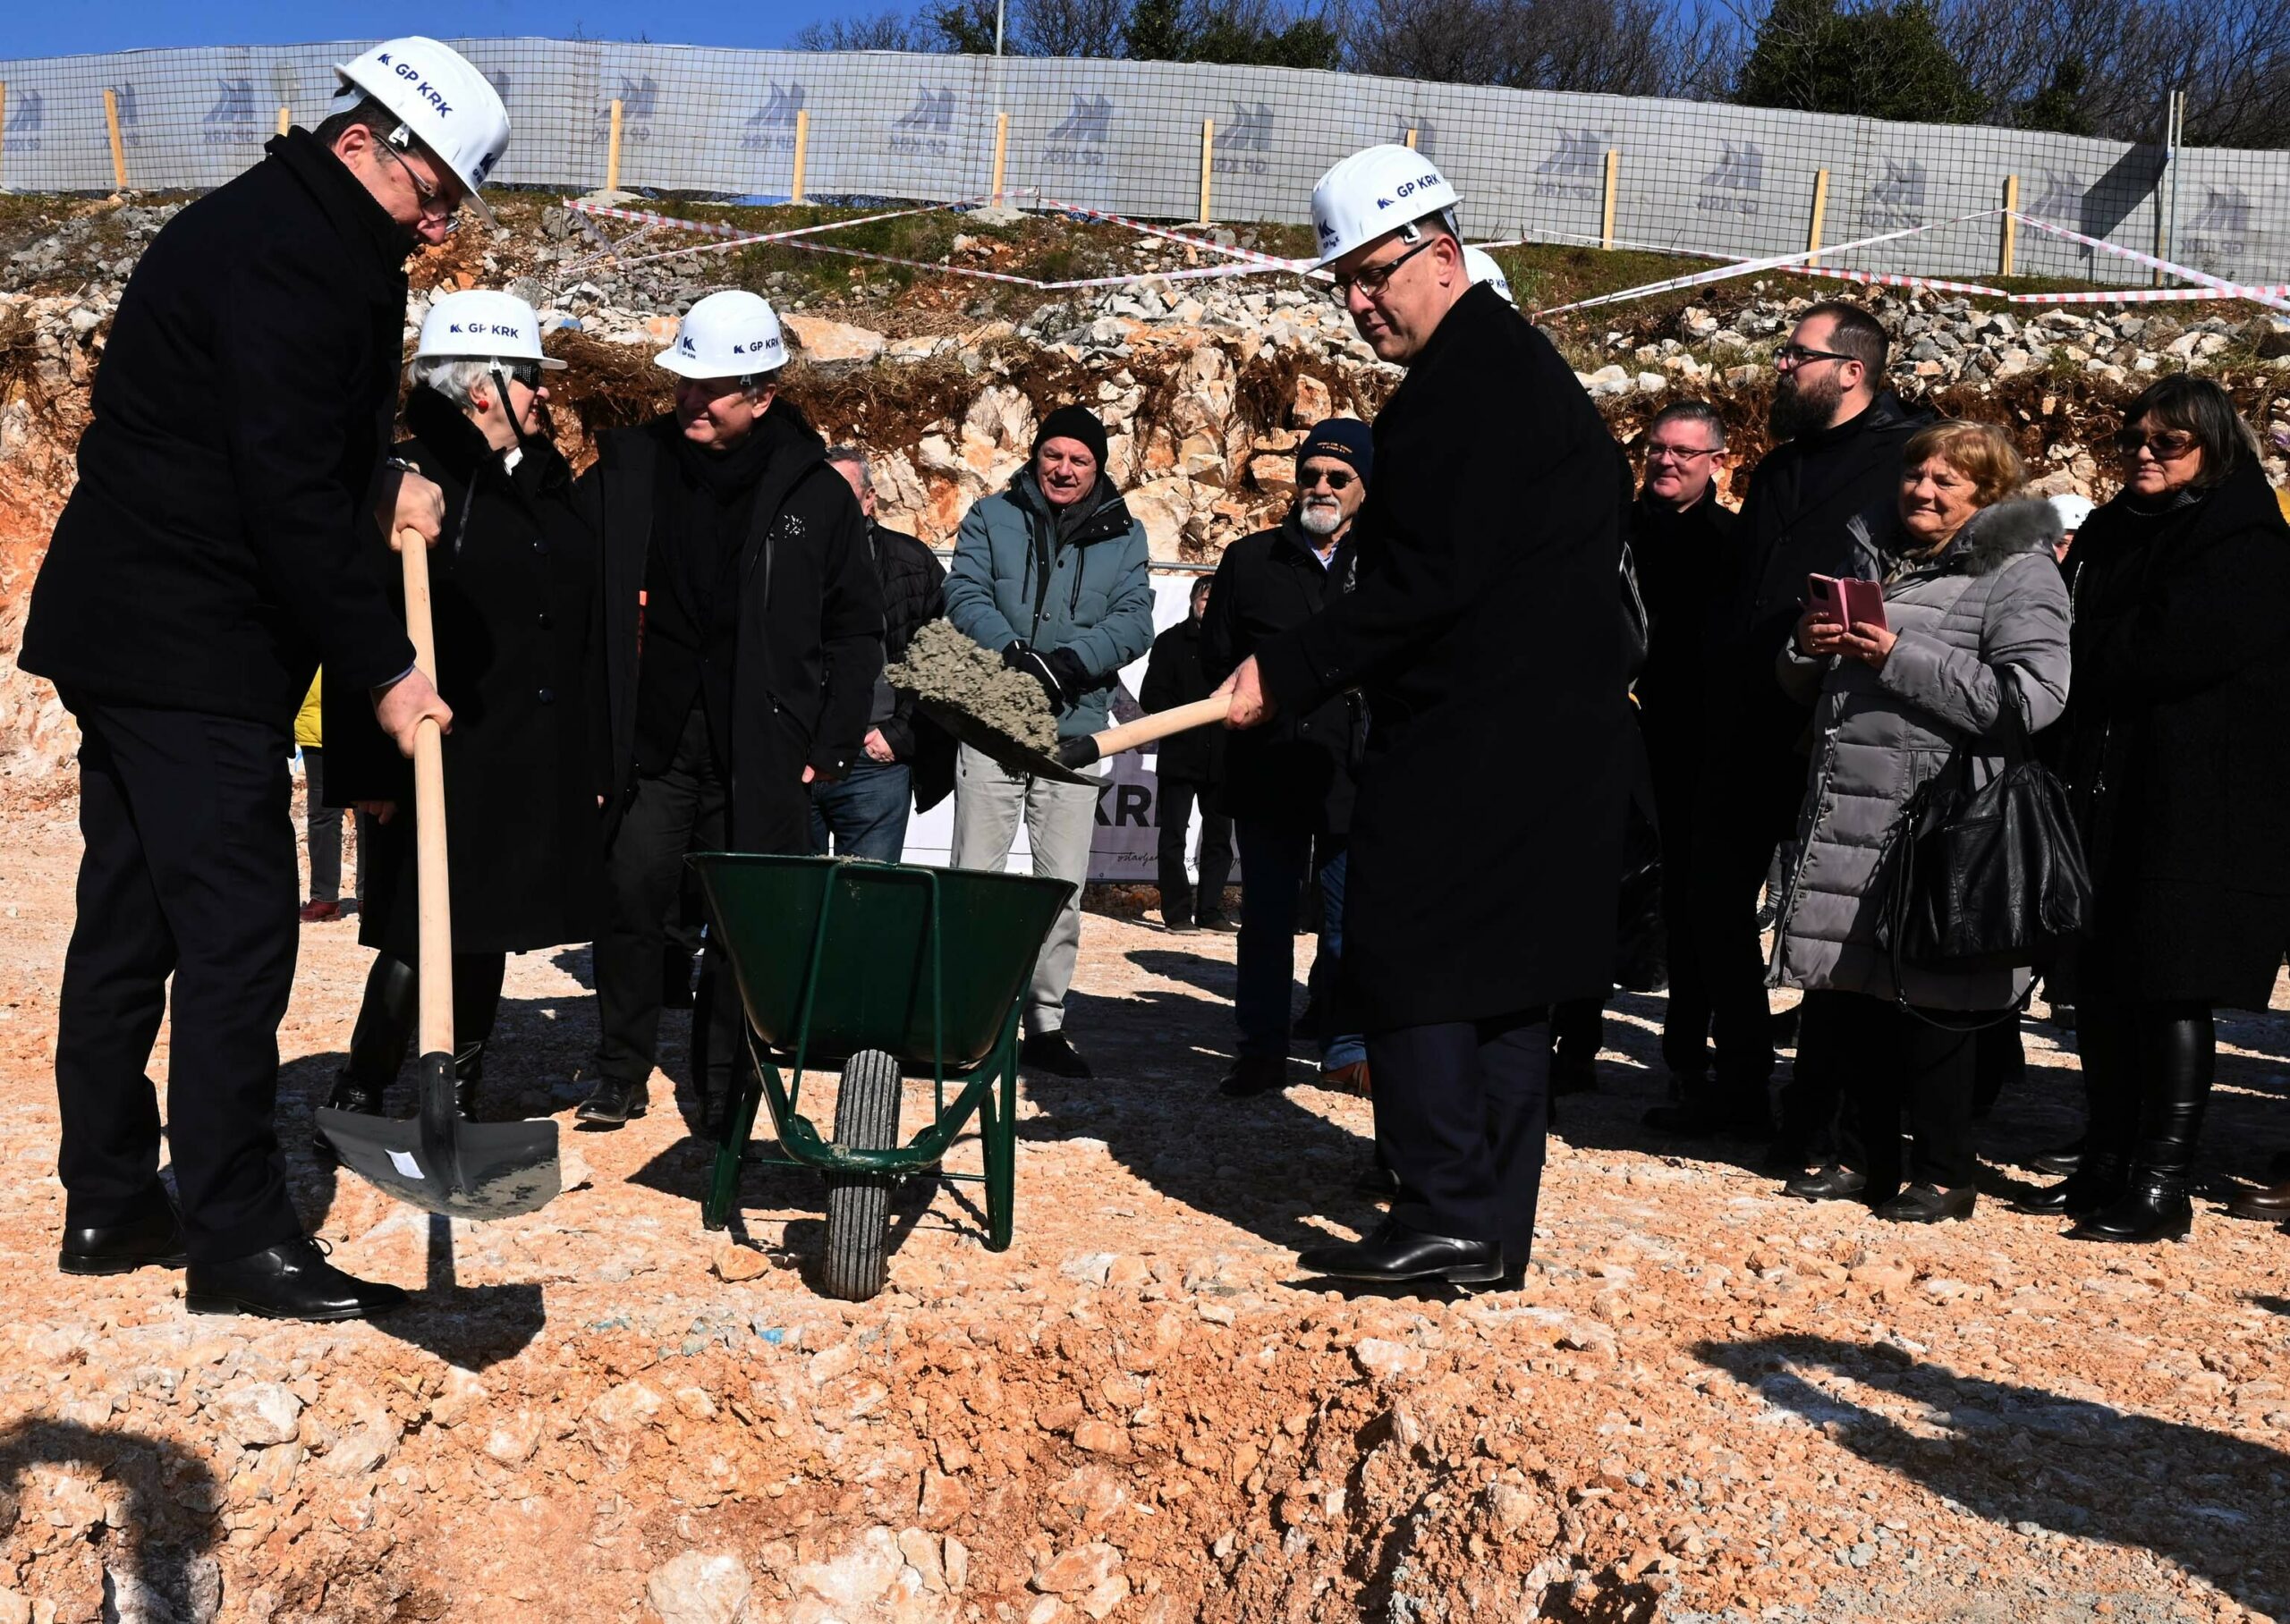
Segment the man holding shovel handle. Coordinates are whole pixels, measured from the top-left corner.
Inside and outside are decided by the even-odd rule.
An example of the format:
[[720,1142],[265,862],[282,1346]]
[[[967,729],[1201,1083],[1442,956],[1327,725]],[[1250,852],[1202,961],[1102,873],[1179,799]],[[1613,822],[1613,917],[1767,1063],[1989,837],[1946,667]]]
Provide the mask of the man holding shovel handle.
[[[402,1304],[406,1293],[335,1269],[290,1201],[276,1125],[277,1044],[297,954],[299,884],[287,769],[291,721],[322,656],[330,680],[368,689],[382,728],[408,753],[423,718],[451,723],[367,555],[367,525],[436,539],[443,500],[429,480],[385,470],[406,306],[405,259],[419,243],[440,243],[506,147],[509,123],[497,94],[469,62],[431,39],[388,40],[342,66],[338,113],[269,141],[264,161],[171,219],[139,263],[116,315],[79,453],[80,477],[32,594],[21,664],[54,682],[81,726],[82,859],[55,1045],[65,1208],[59,1267],[82,1275],[183,1266],[187,1308],[318,1320],[360,1318]],[[161,1104],[145,1070],[163,1014],[173,1018],[165,1129],[174,1189],[160,1182]]]

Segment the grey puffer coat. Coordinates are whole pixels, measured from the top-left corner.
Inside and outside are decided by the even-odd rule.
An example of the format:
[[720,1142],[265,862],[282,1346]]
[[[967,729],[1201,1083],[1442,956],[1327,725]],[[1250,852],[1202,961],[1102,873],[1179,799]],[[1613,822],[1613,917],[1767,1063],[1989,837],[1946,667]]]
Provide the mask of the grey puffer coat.
[[[2069,683],[2069,598],[2051,551],[2062,532],[2048,502],[2021,499],[1979,512],[1936,561],[1908,566],[1886,585],[1887,620],[1898,639],[1881,670],[1857,661],[1802,656],[1792,639],[1777,663],[1783,687],[1815,705],[1812,757],[1798,833],[1802,848],[1784,901],[1768,979],[1774,985],[1896,997],[1888,954],[1877,939],[1890,869],[1885,852],[1913,793],[1943,769],[1958,746],[1968,746],[1972,788],[1989,783],[2023,747],[2011,742],[2050,725],[2064,711]],[[1935,974],[1908,968],[1904,977],[1912,1006],[1954,1011],[2002,1010],[2018,1000],[2030,978],[2023,969]]]

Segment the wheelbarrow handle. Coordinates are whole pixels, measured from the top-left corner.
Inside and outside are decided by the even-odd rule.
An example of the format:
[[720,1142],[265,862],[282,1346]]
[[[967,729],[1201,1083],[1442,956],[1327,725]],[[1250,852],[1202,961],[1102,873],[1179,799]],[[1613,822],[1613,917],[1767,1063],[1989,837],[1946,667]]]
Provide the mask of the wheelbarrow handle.
[[1206,698],[1173,707],[1085,737],[1062,741],[1056,752],[1061,764],[1076,769],[1182,732],[1225,722],[1229,715],[1231,696],[1215,695]]
[[[416,727],[414,757],[419,938],[419,1054],[454,1053],[450,892],[441,728],[434,717],[423,717]],[[435,687],[437,664],[428,562],[428,544],[417,530],[408,528],[398,531],[408,635],[415,649],[415,666]]]

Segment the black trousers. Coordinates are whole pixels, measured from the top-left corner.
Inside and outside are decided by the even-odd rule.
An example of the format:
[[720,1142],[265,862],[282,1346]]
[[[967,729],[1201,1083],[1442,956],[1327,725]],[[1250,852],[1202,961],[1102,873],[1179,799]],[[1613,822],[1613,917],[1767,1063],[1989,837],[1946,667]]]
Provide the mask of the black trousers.
[[344,816],[344,808],[324,805],[324,749],[318,746],[305,746],[301,751],[305,767],[306,801],[306,834],[309,851],[310,896],[313,901],[339,901],[342,872],[342,833]]
[[[1866,1174],[1878,1192],[1908,1181],[1954,1189],[1972,1186],[1978,1174],[1972,1110],[1977,1075],[1978,1033],[1958,1028],[1987,1018],[1978,1013],[1934,1011],[1928,1020],[1890,1001],[1856,993],[1816,990],[1804,997],[1799,1036],[1800,1069],[1841,1084],[1846,1105],[1840,1136],[1844,1164]],[[1913,1146],[1904,1167],[1900,1138],[1904,1110]]]
[[[680,907],[688,854],[725,848],[727,838],[728,784],[717,765],[702,707],[695,704],[667,770],[641,781],[620,823],[606,858],[606,918],[592,953],[601,1030],[598,1069],[604,1078],[633,1085],[648,1083],[656,1062],[663,987],[663,950]],[[702,999],[703,1014],[695,1013],[695,1053],[701,1051],[702,1022],[709,1070],[723,1074],[738,1043],[737,1000],[728,996]],[[712,950],[703,978],[703,994],[716,971]],[[706,1091],[721,1092],[721,1085],[694,1078]]]
[[1174,923],[1194,918],[1205,925],[1224,918],[1224,900],[1233,865],[1233,820],[1202,807],[1202,830],[1199,853],[1198,900],[1185,867],[1185,851],[1193,805],[1204,798],[1207,786],[1196,781],[1162,776],[1158,782],[1158,878],[1165,920]]
[[1665,1064],[1689,1089],[1700,1086],[1709,1071],[1712,1008],[1694,927],[1693,847],[1695,789],[1700,744],[1697,735],[1682,730],[1667,731],[1650,720],[1642,730],[1652,783],[1662,858],[1662,903],[1668,985],[1661,1046]]
[[[400,1071],[418,1024],[420,977],[416,967],[378,950],[367,980],[345,1068],[346,1075],[369,1087],[386,1089]],[[483,1047],[494,1029],[505,968],[505,953],[453,953],[451,962],[454,1052],[456,1058]]]
[[1545,1151],[1550,1043],[1548,1010],[1539,1007],[1490,1019],[1402,1028],[1368,1035],[1378,1146],[1403,1188],[1390,1212],[1397,1222],[1418,1231],[1460,1239],[1501,1242],[1506,1268],[1518,1269],[1529,1260]]
[[1552,1006],[1550,1020],[1555,1069],[1588,1078],[1594,1072],[1597,1057],[1602,1046],[1605,999],[1582,999],[1567,1001]]
[[69,1227],[118,1224],[144,1215],[165,1198],[157,1177],[162,1126],[155,1087],[145,1072],[158,1027],[172,1001],[166,1131],[190,1256],[201,1263],[231,1260],[301,1235],[304,1229],[289,1198],[276,1127],[278,1026],[288,1004],[298,945],[298,875],[284,726],[199,713],[72,702],[82,733],[81,823],[85,844],[60,997],[55,1062],[62,1129],[58,1163]]
[[[1768,826],[1749,808],[1720,808],[1706,785],[1698,791],[1692,816],[1685,904],[1692,936],[1685,1002],[1680,1002],[1678,958],[1672,960],[1671,1029],[1665,1028],[1665,1055],[1690,1059],[1699,1046],[1695,1021],[1705,1019],[1715,1046],[1715,1078],[1705,1086],[1716,1097],[1763,1096],[1776,1065],[1760,936],[1756,922],[1757,901],[1776,844]],[[1701,1068],[1680,1072],[1690,1096],[1702,1082]]]

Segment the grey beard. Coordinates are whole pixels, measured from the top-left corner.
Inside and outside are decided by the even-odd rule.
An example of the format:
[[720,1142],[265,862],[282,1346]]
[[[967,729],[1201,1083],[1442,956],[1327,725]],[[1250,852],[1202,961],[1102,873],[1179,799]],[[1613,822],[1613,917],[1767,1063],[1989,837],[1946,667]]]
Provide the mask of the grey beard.
[[1324,537],[1332,534],[1343,525],[1344,518],[1340,504],[1333,502],[1317,503],[1308,501],[1299,505],[1298,518],[1301,527],[1312,536]]

